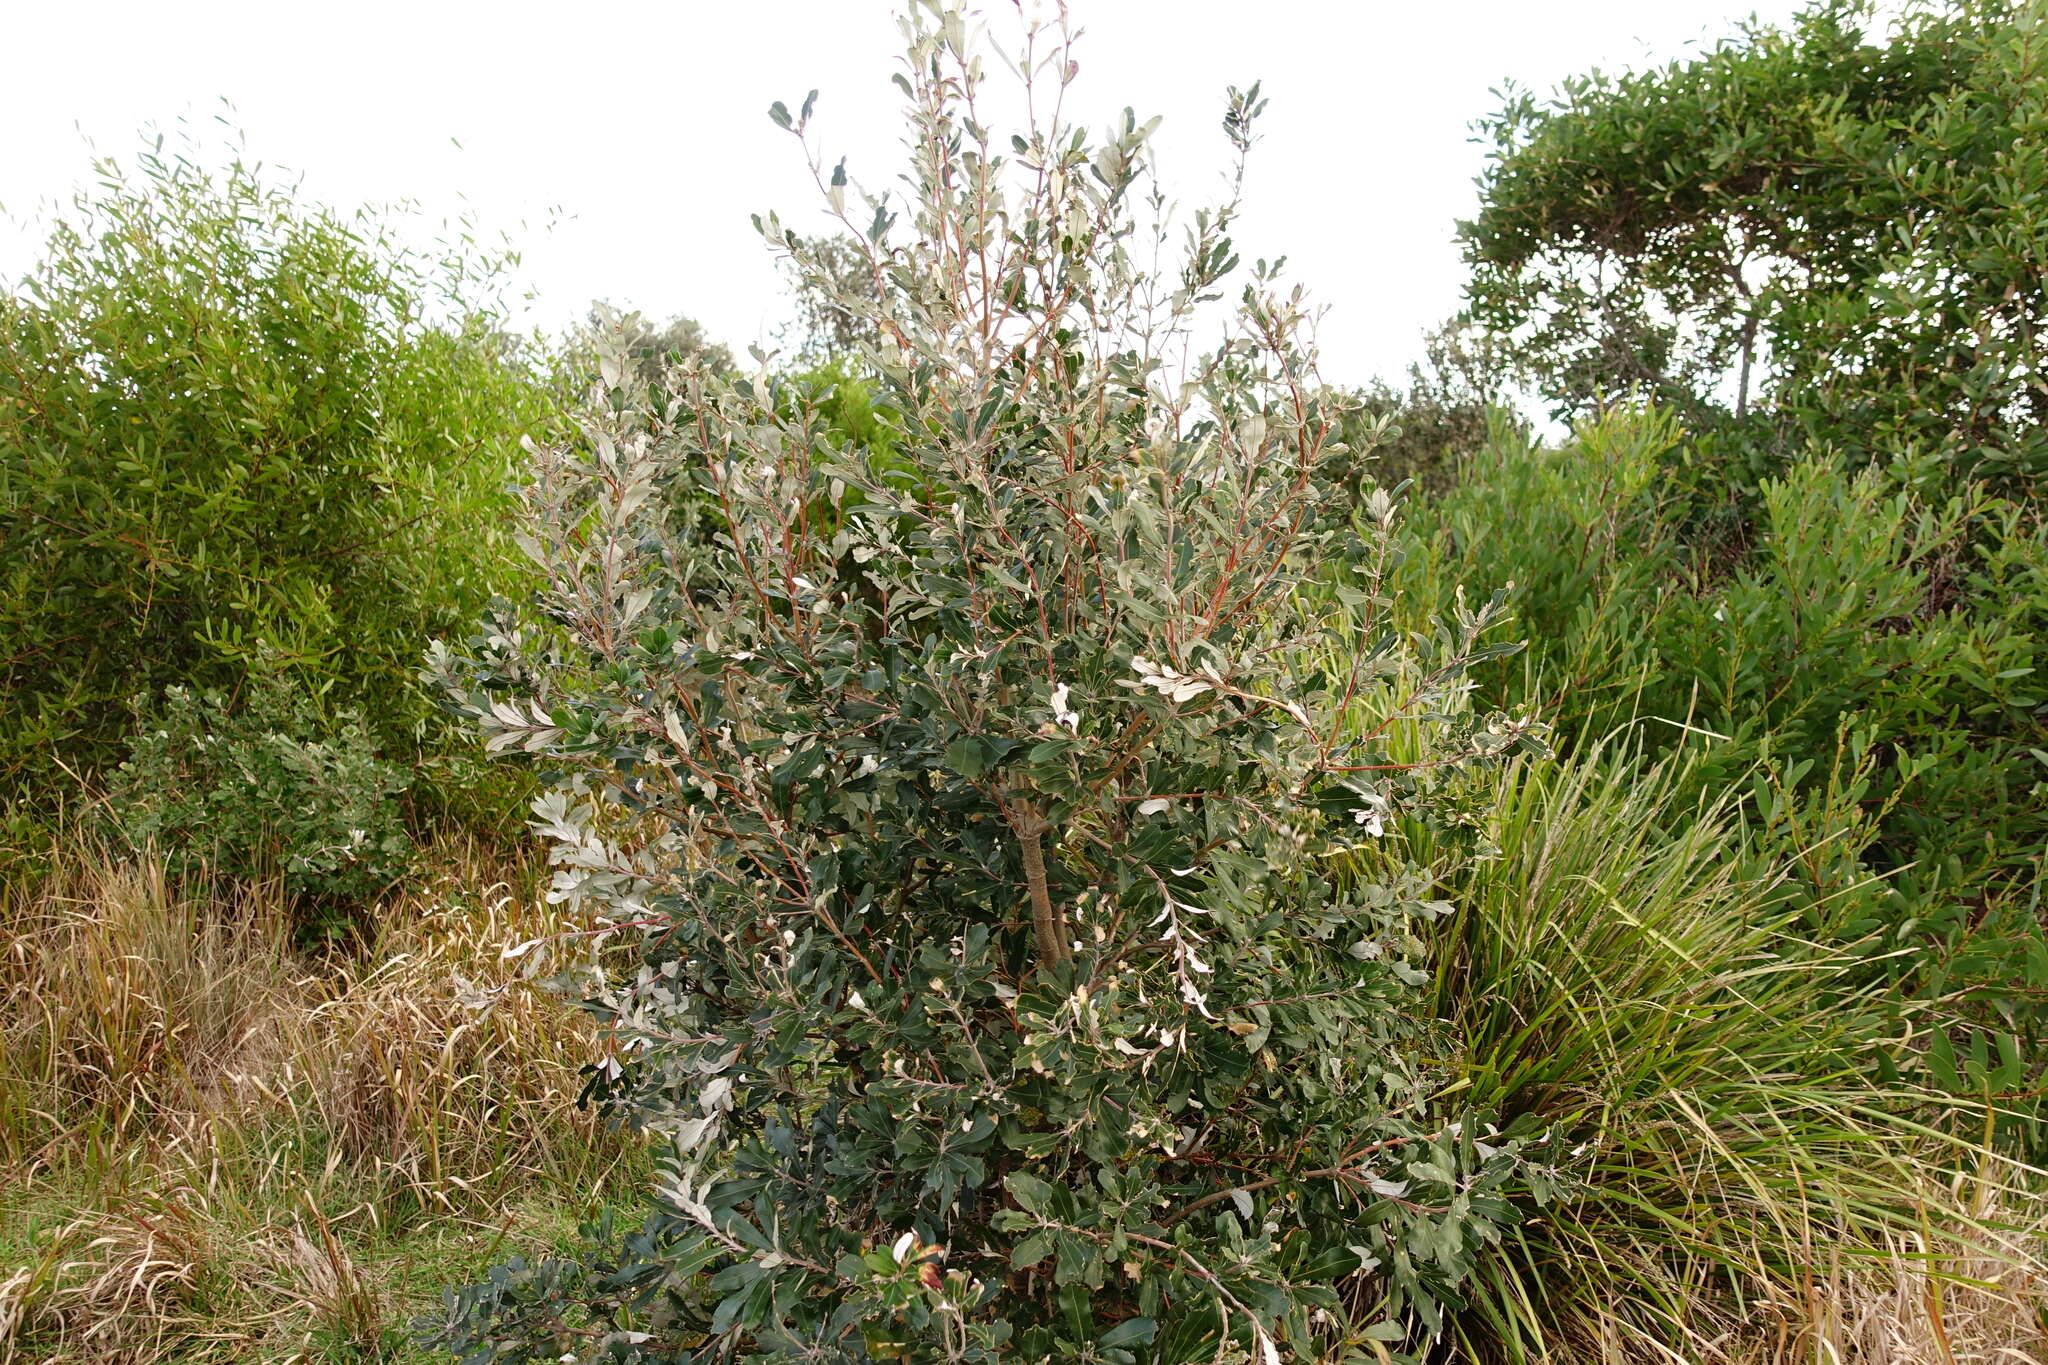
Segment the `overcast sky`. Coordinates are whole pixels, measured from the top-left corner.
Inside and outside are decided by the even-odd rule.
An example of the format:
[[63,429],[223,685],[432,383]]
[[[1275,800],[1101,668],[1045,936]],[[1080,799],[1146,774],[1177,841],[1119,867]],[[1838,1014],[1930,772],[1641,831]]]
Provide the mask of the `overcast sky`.
[[[85,176],[92,153],[127,154],[145,127],[209,126],[227,99],[252,156],[301,178],[312,195],[339,206],[413,200],[431,223],[464,211],[520,243],[534,323],[555,328],[600,296],[661,316],[687,312],[736,348],[767,339],[786,314],[777,274],[748,222],[750,213],[775,208],[801,229],[816,198],[794,142],[767,121],[767,105],[821,90],[813,132],[871,188],[897,171],[894,0],[785,0],[781,3],[627,0],[598,6],[365,1],[333,5],[217,2],[41,4],[10,0],[0,78],[0,273],[11,282],[34,258],[38,218]],[[1213,196],[1226,157],[1218,126],[1226,85],[1261,80],[1271,101],[1238,240],[1246,258],[1282,254],[1329,312],[1322,329],[1325,375],[1347,382],[1400,374],[1424,329],[1456,309],[1460,280],[1453,221],[1471,213],[1484,151],[1468,139],[1504,80],[1545,91],[1576,71],[1663,62],[1730,34],[1747,15],[1782,21],[1794,0],[1436,0],[1237,0],[1071,0],[1082,29],[1080,94],[1092,124],[1127,105],[1164,118],[1158,141],[1170,192],[1191,204]],[[1005,24],[1008,0],[984,0],[993,24]]]

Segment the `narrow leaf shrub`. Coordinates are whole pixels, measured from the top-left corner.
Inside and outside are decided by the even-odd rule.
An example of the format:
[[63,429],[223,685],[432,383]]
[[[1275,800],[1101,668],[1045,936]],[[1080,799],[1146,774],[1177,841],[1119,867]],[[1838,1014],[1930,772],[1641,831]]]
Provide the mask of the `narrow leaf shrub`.
[[[1394,633],[1380,583],[1347,589],[1347,666],[1323,669],[1290,594],[1329,558],[1382,559],[1395,508],[1373,499],[1362,544],[1312,527],[1344,400],[1316,380],[1303,298],[1262,265],[1232,289],[1234,202],[1195,214],[1178,255],[1149,183],[1148,125],[1128,116],[1098,144],[1050,114],[1075,70],[1063,27],[1032,27],[1011,55],[1041,116],[1009,137],[982,121],[981,57],[960,11],[920,5],[908,17],[909,191],[885,201],[831,171],[826,190],[869,267],[843,272],[769,217],[761,228],[836,305],[871,321],[878,344],[857,359],[891,418],[886,451],[853,444],[829,385],[681,369],[676,400],[648,407],[616,354],[581,441],[536,450],[522,536],[547,581],[534,612],[502,611],[467,651],[436,649],[433,670],[496,751],[530,757],[553,784],[534,809],[557,866],[552,891],[642,944],[636,974],[597,976],[563,943],[544,945],[613,1031],[592,1090],[652,1140],[663,1165],[647,1224],[575,1261],[520,1264],[453,1296],[429,1334],[466,1359],[1061,1361],[1366,1358],[1435,1338],[1479,1254],[1516,1216],[1510,1198],[1558,1179],[1530,1126],[1501,1131],[1439,1096],[1451,1047],[1425,1007],[1422,926],[1456,911],[1397,851],[1410,826],[1470,840],[1459,801],[1466,770],[1539,745],[1528,723],[1461,705],[1466,670],[1513,647],[1487,642],[1499,601],[1449,612],[1444,632]],[[1241,157],[1261,101],[1233,91],[1224,128]],[[1382,875],[1356,877],[1345,852],[1389,848]],[[804,136],[811,106],[771,116]]]
[[160,151],[115,165],[52,228],[40,262],[0,306],[0,660],[0,798],[46,805],[78,776],[105,774],[126,754],[135,722],[130,703],[174,685],[235,696],[254,675],[277,675],[329,713],[352,707],[388,752],[416,755],[444,730],[414,679],[421,640],[471,620],[509,570],[500,508],[520,433],[540,412],[543,390],[493,320],[491,262],[460,255],[433,261],[405,250],[375,218],[336,216],[240,163],[216,172]]

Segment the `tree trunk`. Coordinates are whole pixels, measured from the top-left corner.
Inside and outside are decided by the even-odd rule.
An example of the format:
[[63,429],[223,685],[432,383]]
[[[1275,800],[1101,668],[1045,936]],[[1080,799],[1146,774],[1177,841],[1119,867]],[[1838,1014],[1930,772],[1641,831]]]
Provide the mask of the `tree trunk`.
[[1051,900],[1041,840],[1048,826],[1043,817],[1029,805],[1019,805],[1010,812],[1010,823],[1018,839],[1031,907],[1040,965],[1053,966],[1070,959],[1069,931],[1064,914]]
[[1735,418],[1739,422],[1746,418],[1757,319],[1753,312],[1746,321],[1743,332],[1740,371]]

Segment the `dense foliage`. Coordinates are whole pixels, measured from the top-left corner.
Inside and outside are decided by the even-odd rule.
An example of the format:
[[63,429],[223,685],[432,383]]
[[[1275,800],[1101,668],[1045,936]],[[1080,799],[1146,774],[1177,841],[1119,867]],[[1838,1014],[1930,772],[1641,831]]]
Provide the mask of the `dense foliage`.
[[1706,55],[1650,71],[1576,79],[1551,103],[1520,93],[1484,125],[1497,145],[1477,219],[1463,226],[1475,318],[1512,340],[1512,352],[1565,414],[1634,394],[1657,399],[1761,468],[1792,450],[1819,449],[1856,464],[1897,459],[1990,478],[2032,480],[2048,469],[2048,277],[2048,213],[2039,189],[2048,177],[2048,8],[2039,0],[1955,0],[1906,7],[1887,39],[1871,34],[1871,7],[1857,0],[1826,0],[1784,31],[1758,26]]
[[323,717],[305,696],[275,678],[258,678],[241,706],[230,708],[218,693],[197,694],[173,685],[145,716],[130,757],[110,779],[112,820],[122,841],[133,851],[155,850],[174,874],[212,872],[246,881],[275,877],[307,907],[343,907],[370,901],[413,870],[413,847],[393,799],[410,785],[411,774],[377,758],[369,731],[353,711]]
[[[521,1266],[453,1298],[440,1338],[469,1359],[1057,1360],[1357,1358],[1436,1336],[1479,1252],[1514,1220],[1507,1191],[1546,1193],[1559,1177],[1538,1133],[1438,1102],[1448,1047],[1423,1010],[1422,927],[1451,911],[1428,876],[1381,849],[1405,824],[1438,824],[1470,845],[1463,774],[1536,744],[1526,723],[1459,706],[1464,669],[1511,647],[1483,642],[1497,603],[1412,640],[1393,630],[1376,581],[1344,590],[1340,667],[1324,666],[1324,629],[1286,609],[1290,588],[1333,554],[1367,562],[1394,529],[1391,503],[1370,499],[1363,544],[1311,529],[1336,412],[1302,345],[1302,297],[1254,271],[1219,349],[1173,359],[1237,263],[1226,236],[1236,205],[1198,214],[1178,270],[1146,270],[1171,226],[1143,215],[1148,127],[1129,117],[1099,146],[1049,116],[1003,142],[975,120],[980,61],[956,10],[914,10],[906,81],[916,160],[901,210],[870,200],[860,244],[888,288],[841,301],[874,317],[885,343],[868,357],[894,418],[887,456],[841,441],[811,387],[686,375],[683,402],[641,409],[619,364],[581,443],[537,452],[525,541],[548,579],[539,620],[502,616],[467,658],[439,651],[439,673],[495,749],[536,756],[556,785],[535,807],[558,864],[554,896],[596,909],[644,945],[637,974],[600,982],[591,998],[617,1040],[596,1088],[667,1153],[645,1228],[592,1263]],[[1015,63],[1028,82],[1072,80],[1064,28],[1030,29]],[[708,546],[675,530],[692,485],[716,510]],[[1224,125],[1240,156],[1249,147],[1258,92],[1234,94]],[[806,243],[768,221],[763,230],[810,272]]]
[[1688,542],[1681,430],[1657,414],[1614,414],[1549,450],[1504,435],[1476,454],[1458,488],[1416,510],[1398,584],[1409,601],[1445,603],[1462,576],[1492,574],[1515,580],[1531,646],[1519,669],[1488,675],[1485,692],[1497,704],[1529,705],[1548,718],[1568,753],[1618,738],[1652,756],[1686,753],[1687,786],[1709,800],[1736,797],[1757,838],[1785,863],[1807,935],[1858,946],[1863,972],[1938,1003],[1960,1046],[1904,1047],[1894,1062],[1937,1087],[1986,1097],[2003,1092],[2031,1107],[2048,1030],[2048,941],[2041,922],[2043,849],[2048,846],[2048,711],[2041,688],[2048,626],[2048,535],[2039,510],[1976,489],[1916,494],[1881,472],[1806,460],[1763,484],[1750,546],[1733,564]]
[[211,174],[184,160],[150,153],[128,171],[112,166],[51,233],[40,265],[0,306],[0,700],[10,720],[0,740],[0,794],[41,802],[120,761],[135,725],[133,703],[174,684],[238,699],[254,677],[276,678],[322,709],[359,709],[377,742],[393,753],[414,754],[438,715],[411,681],[422,640],[472,618],[508,571],[499,513],[521,430],[539,414],[544,394],[488,312],[489,265],[461,255],[440,263],[410,255],[372,218],[345,219],[305,205],[246,166]]
[[[1492,694],[1536,704],[1570,745],[1594,743],[1624,728],[1653,754],[1686,750],[1702,792],[1741,792],[1750,817],[1796,873],[1812,934],[1858,946],[1872,973],[1939,1005],[1942,1020],[1882,1064],[1948,1090],[2039,1109],[2039,1047],[2048,1025],[2048,948],[2041,917],[2048,741],[2040,640],[2048,619],[2048,542],[2034,494],[2048,452],[2042,336],[2048,11],[2028,0],[1958,0],[1907,8],[1881,35],[1863,4],[1816,4],[1785,32],[1758,26],[1706,56],[1645,73],[1574,81],[1551,105],[1518,96],[1489,124],[1498,144],[1478,219],[1464,226],[1475,316],[1566,413],[1650,397],[1669,415],[1590,424],[1554,452],[1497,440],[1467,470],[1473,477],[1422,517],[1430,574],[1499,573],[1527,585],[1522,603],[1534,645],[1523,671]],[[2039,1127],[2020,1118],[1999,1130],[2040,1150]]]

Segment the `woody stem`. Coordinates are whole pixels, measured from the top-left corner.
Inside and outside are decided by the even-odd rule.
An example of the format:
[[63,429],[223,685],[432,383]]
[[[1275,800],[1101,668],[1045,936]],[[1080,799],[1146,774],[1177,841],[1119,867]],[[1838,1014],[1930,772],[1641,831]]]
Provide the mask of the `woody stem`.
[[1041,841],[1048,824],[1038,812],[1028,807],[1019,807],[1011,813],[1010,822],[1018,840],[1031,906],[1040,963],[1047,966],[1056,965],[1070,958],[1069,935],[1063,912],[1052,903]]

